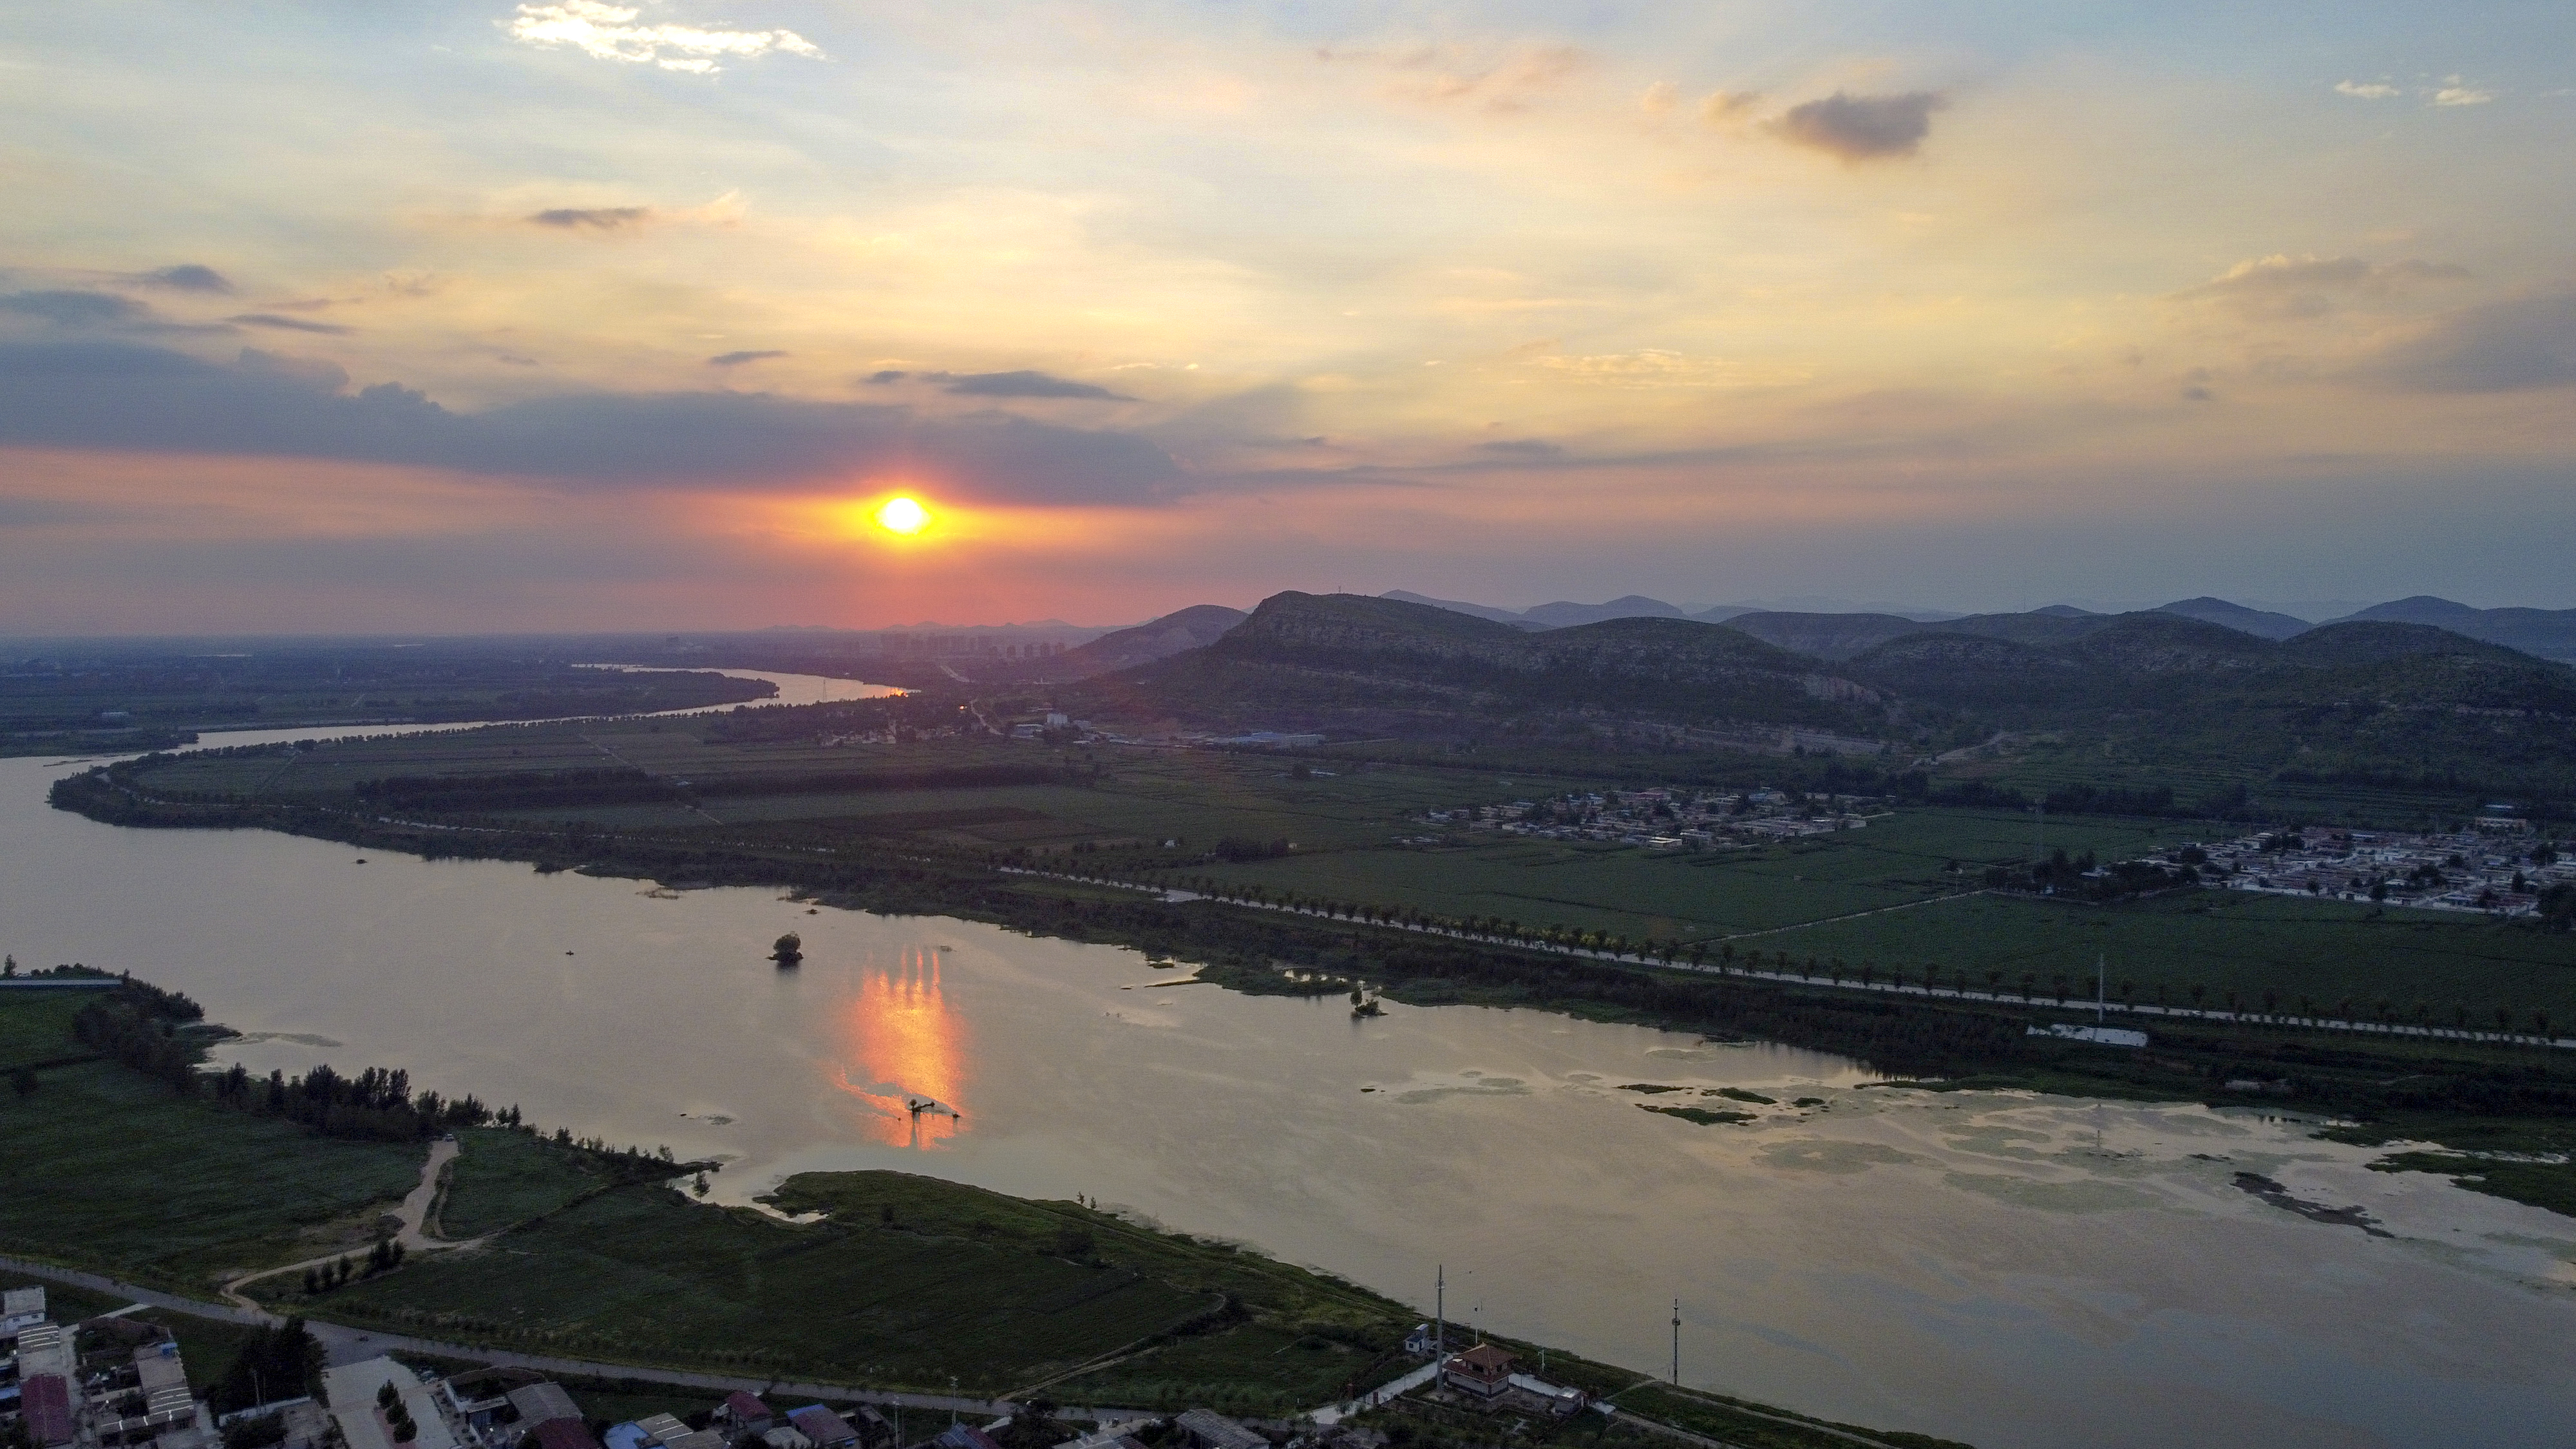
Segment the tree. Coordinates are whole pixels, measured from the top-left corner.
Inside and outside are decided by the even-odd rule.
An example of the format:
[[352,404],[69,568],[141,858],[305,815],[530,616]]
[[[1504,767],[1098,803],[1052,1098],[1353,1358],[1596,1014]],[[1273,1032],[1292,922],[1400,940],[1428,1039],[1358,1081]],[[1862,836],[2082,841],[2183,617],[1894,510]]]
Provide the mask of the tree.
[[229,1412],[267,1402],[303,1397],[313,1392],[323,1360],[323,1347],[308,1331],[301,1316],[292,1316],[276,1328],[255,1328],[226,1369],[207,1390],[207,1397],[218,1412]]

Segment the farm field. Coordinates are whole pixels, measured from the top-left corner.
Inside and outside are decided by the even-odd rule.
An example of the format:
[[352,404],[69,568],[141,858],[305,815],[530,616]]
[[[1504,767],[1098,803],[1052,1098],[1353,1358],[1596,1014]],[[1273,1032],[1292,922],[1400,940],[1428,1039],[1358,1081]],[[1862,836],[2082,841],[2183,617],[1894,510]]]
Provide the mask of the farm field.
[[[416,1185],[423,1154],[421,1147],[321,1139],[281,1120],[248,1116],[176,1096],[166,1086],[116,1063],[102,1060],[45,1070],[35,1094],[0,1093],[0,1161],[11,1164],[8,1190],[0,1193],[0,1244],[10,1251],[80,1264],[197,1293],[224,1270],[262,1266],[370,1241],[376,1217]],[[79,1050],[53,992],[0,994],[0,1039],[22,1044],[38,1039],[44,1022],[62,1023],[54,1055]]]
[[[2031,818],[2013,812],[1910,808],[1853,830],[1754,850],[1660,853],[1600,844],[1507,837],[1468,837],[1492,842],[1456,847],[1368,850],[1192,868],[1208,878],[1345,901],[1411,906],[1453,917],[1495,917],[1529,926],[1566,926],[1662,940],[1702,941],[1912,903],[1973,889],[1985,864],[2027,857],[2034,839]],[[2083,819],[2047,822],[2046,845],[2115,860],[2199,836],[2190,822]]]
[[2576,937],[2442,913],[2375,910],[2367,905],[2206,890],[2154,900],[2102,906],[1990,896],[1934,903],[1898,914],[1829,923],[1767,935],[1739,945],[1769,953],[1920,968],[1926,961],[1969,974],[1971,987],[1983,988],[1992,972],[2013,992],[2029,972],[2045,995],[2060,971],[2080,980],[2089,998],[2096,957],[2105,960],[2112,993],[2134,981],[2134,1000],[2190,1005],[2193,986],[2204,988],[2203,1005],[2224,1008],[2232,991],[2247,1010],[2263,1010],[2265,991],[2278,992],[2281,1011],[2297,1011],[2303,996],[2328,1013],[2349,999],[2358,1015],[2371,1016],[2384,999],[2401,1020],[2414,1021],[2419,1002],[2435,1025],[2453,1025],[2464,1007],[2472,1024],[2493,1028],[2493,1010],[2504,1006],[2525,1031],[2535,1008],[2562,1022],[2576,1020]]

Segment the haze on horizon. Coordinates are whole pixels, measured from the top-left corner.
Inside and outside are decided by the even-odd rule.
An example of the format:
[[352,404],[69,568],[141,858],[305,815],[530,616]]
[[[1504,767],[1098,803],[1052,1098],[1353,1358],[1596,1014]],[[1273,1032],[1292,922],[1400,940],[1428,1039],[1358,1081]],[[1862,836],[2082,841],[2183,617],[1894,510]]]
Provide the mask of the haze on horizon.
[[[2576,11],[2522,2],[2446,12],[2368,3],[2295,14],[2205,4],[1436,6],[476,0],[391,8],[288,4],[17,7],[0,35],[0,613],[12,634],[524,630],[1137,620],[1203,600],[1244,606],[1278,589],[1415,592],[1510,606],[1641,593],[1685,604],[1816,594],[1974,612],[2071,599],[2377,600],[2430,592],[2476,605],[2576,606]],[[869,521],[897,493],[928,503],[932,524],[906,538]]]

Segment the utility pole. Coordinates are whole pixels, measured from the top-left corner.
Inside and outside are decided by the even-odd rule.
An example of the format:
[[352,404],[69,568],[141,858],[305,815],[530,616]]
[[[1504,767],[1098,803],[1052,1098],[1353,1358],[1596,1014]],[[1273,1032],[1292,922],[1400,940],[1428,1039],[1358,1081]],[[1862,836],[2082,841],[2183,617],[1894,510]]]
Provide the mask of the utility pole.
[[1678,1366],[1679,1360],[1679,1334],[1682,1321],[1679,1311],[1679,1301],[1676,1297],[1673,1302],[1672,1331],[1672,1366],[1671,1381],[1677,1388],[1679,1380]]
[[1435,1363],[1445,1354],[1445,1263],[1436,1267],[1435,1300]]
[[2106,1022],[2106,983],[2107,979],[2106,954],[2097,954],[2097,1024]]

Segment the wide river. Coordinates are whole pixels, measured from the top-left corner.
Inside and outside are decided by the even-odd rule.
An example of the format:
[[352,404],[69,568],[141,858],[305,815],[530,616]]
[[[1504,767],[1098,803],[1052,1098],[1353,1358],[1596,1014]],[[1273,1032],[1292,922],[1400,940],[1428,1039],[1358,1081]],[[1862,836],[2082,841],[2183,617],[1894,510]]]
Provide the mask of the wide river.
[[[0,945],[31,966],[79,959],[186,990],[246,1035],[228,1054],[254,1066],[405,1066],[418,1084],[521,1105],[533,1122],[727,1161],[718,1196],[742,1202],[793,1171],[871,1166],[917,1171],[1028,1195],[1085,1195],[1175,1228],[1240,1240],[1430,1308],[1435,1267],[1445,1264],[1451,1317],[1658,1373],[1669,1367],[1675,1297],[1685,1380],[1849,1421],[1932,1432],[1986,1446],[2531,1445],[2576,1437],[2576,1222],[2423,1177],[2367,1172],[2368,1153],[2310,1139],[2309,1124],[2245,1112],[1860,1087],[1872,1074],[1843,1059],[1506,1009],[1390,1007],[1361,1023],[1339,1002],[1246,997],[1175,979],[1129,950],[1026,938],[977,923],[820,911],[757,889],[679,891],[498,863],[430,862],[265,833],[121,830],[47,808],[43,791],[69,764],[0,760]],[[2366,1210],[2377,1231],[2312,1220],[2237,1188],[2236,1173],[2262,1173],[2304,1202]],[[1639,1109],[1682,1101],[1758,1111],[1756,1124],[1705,1126]],[[877,691],[845,682],[779,677],[792,701]],[[763,955],[787,929],[804,935],[804,967],[780,972]],[[1779,1099],[1771,1108],[1701,1094],[1723,1086]],[[914,1097],[934,1098],[960,1115],[908,1114]]]

